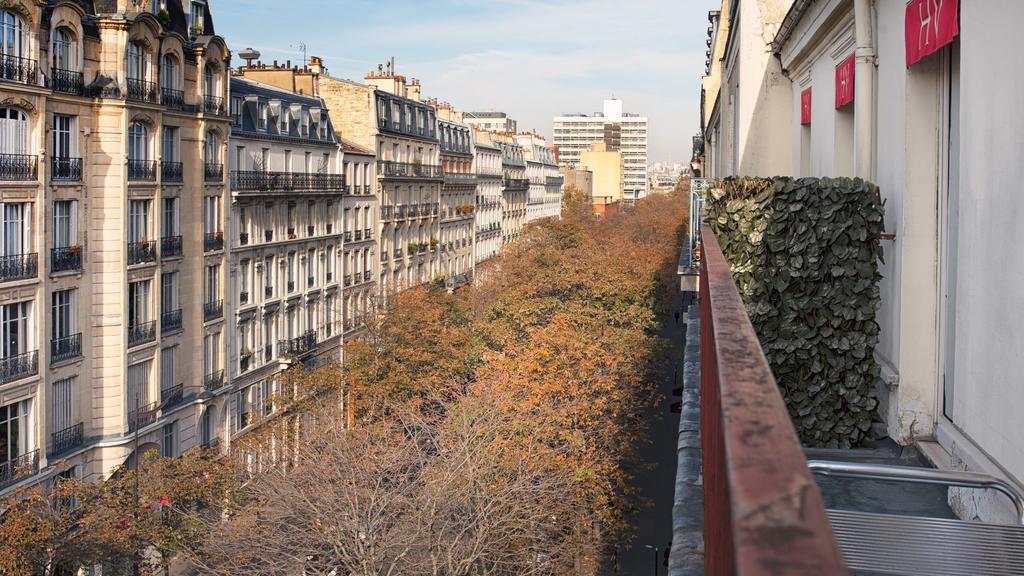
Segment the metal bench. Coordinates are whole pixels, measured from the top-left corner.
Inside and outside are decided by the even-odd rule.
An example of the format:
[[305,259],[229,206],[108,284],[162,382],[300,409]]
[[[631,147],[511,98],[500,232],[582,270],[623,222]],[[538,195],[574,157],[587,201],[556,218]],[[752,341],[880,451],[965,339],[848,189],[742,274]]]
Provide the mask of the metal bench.
[[830,509],[828,513],[845,559],[851,569],[858,573],[895,575],[994,576],[1024,574],[1024,507],[1024,497],[1012,485],[992,475],[900,466],[824,461],[809,461],[808,465],[814,474],[831,477],[915,483],[979,489],[994,489],[1007,496],[1016,507],[1018,525],[999,525],[953,519],[873,513]]

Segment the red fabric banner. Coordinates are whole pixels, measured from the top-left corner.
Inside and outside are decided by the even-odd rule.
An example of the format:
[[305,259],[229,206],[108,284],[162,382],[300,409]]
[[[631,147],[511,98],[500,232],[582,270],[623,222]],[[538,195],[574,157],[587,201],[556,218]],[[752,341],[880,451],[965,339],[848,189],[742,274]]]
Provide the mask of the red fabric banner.
[[836,66],[835,79],[836,84],[835,89],[835,108],[838,109],[854,101],[855,54],[851,54],[848,58],[845,59]]
[[944,46],[950,44],[959,33],[958,0],[910,0],[906,6],[905,23],[906,65],[910,66],[927,56],[936,52]]
[[810,87],[801,92],[801,125],[807,125],[811,124],[811,112],[812,92]]

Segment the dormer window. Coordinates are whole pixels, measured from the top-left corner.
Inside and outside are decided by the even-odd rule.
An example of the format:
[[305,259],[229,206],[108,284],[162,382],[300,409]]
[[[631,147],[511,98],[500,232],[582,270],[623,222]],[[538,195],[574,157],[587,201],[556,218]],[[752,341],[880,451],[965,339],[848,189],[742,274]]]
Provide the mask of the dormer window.
[[279,114],[279,120],[278,129],[280,134],[285,135],[289,135],[289,113],[286,109],[282,107]]
[[258,105],[258,129],[262,131],[266,131],[269,123],[269,108],[267,103],[261,102]]
[[204,33],[205,23],[205,17],[206,3],[201,1],[193,0],[190,5],[189,20],[190,29],[194,35],[201,35]]

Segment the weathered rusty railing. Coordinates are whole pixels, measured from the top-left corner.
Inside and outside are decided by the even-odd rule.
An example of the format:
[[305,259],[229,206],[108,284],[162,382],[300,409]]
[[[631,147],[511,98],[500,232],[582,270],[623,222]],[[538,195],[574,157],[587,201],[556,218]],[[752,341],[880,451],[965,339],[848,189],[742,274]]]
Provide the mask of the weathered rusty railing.
[[821,495],[810,472],[794,428],[731,275],[730,268],[711,229],[703,225],[700,285],[701,327],[701,424],[705,503],[705,549],[706,575],[828,575],[849,574],[825,511]]

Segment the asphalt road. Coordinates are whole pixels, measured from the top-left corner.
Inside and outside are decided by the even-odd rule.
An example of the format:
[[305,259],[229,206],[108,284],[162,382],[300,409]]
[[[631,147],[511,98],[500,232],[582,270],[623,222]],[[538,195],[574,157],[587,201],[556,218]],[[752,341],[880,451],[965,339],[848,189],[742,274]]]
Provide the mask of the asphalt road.
[[[609,565],[604,575],[643,576],[656,575],[665,576],[667,570],[663,565],[664,551],[672,536],[672,510],[676,469],[676,453],[679,415],[670,412],[670,406],[680,398],[672,396],[672,389],[682,385],[682,355],[685,343],[684,312],[678,297],[672,311],[679,310],[681,316],[678,325],[671,316],[662,334],[672,341],[671,361],[660,378],[661,401],[646,414],[650,425],[649,432],[650,442],[640,447],[640,455],[643,463],[650,466],[635,473],[633,485],[638,491],[641,500],[647,503],[633,518],[634,538],[630,544],[620,549],[617,566]],[[657,553],[646,546],[657,547]],[[673,369],[677,375],[674,384]]]

